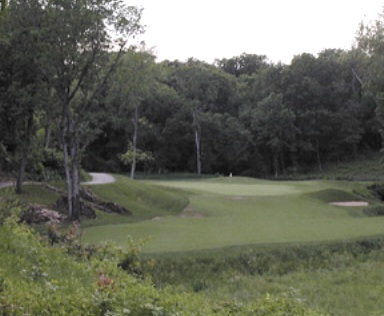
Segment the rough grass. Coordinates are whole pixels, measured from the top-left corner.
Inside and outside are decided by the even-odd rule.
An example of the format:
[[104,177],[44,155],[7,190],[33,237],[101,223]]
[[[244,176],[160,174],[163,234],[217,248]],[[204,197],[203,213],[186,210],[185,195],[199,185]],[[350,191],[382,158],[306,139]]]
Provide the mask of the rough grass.
[[[129,206],[141,220],[131,224],[122,223],[118,225],[93,227],[85,230],[85,242],[94,242],[109,239],[125,246],[128,234],[135,239],[143,239],[150,238],[143,251],[148,253],[202,250],[248,244],[272,244],[286,242],[308,242],[347,239],[380,234],[383,233],[384,219],[370,218],[363,216],[362,207],[353,209],[353,215],[348,208],[328,205],[328,202],[346,198],[358,199],[352,192],[365,184],[325,181],[280,182],[259,180],[246,178],[225,178],[198,180],[186,180],[131,182],[123,178],[118,178],[118,182],[110,186],[99,186],[97,191],[103,198],[113,200],[117,196],[117,202],[122,204],[131,199],[144,201],[146,194],[151,192],[155,197],[142,204],[141,209],[145,206],[143,211],[133,209],[137,206],[131,202]],[[190,195],[188,209],[197,212],[202,216],[197,217],[180,216],[178,212],[182,207],[182,203],[173,204],[170,200],[181,193],[175,189]],[[130,193],[133,187],[137,193]],[[166,202],[161,200],[165,197]]]
[[35,185],[29,184],[23,186],[23,193],[20,195],[16,195],[14,187],[2,188],[0,190],[0,197],[6,198],[7,197],[16,197],[23,202],[28,203],[34,203],[51,207],[56,202],[60,195],[57,193],[50,190],[46,188],[42,185]]
[[382,276],[384,272],[383,257],[384,238],[375,238],[339,242],[304,244],[287,244],[256,246],[246,246],[187,253],[167,254],[159,254],[155,256],[157,263],[154,273],[154,279],[157,285],[161,287],[169,284],[179,288],[179,291],[197,291],[209,298],[225,300],[236,299],[243,302],[251,302],[268,293],[279,296],[289,295],[304,301],[307,306],[326,312],[330,315],[349,315],[353,316],[368,315],[382,315],[377,311],[384,310],[384,303],[380,298],[384,291],[382,283]]

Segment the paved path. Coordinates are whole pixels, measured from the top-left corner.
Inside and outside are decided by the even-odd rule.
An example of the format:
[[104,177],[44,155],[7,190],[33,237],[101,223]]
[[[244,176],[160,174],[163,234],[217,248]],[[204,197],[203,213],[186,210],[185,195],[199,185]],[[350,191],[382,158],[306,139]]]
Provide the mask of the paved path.
[[[116,180],[112,175],[104,173],[90,173],[91,177],[92,175],[92,180],[87,182],[83,182],[82,184],[89,185],[106,184],[115,182]],[[11,187],[15,185],[15,183],[10,181],[1,182],[0,180],[0,188],[5,187]],[[23,184],[38,184],[40,183],[34,182],[26,182]]]
[[10,187],[14,185],[14,183],[12,182],[0,182],[0,188],[5,187]]
[[82,184],[86,185],[90,185],[103,184],[112,183],[116,181],[116,180],[112,175],[104,173],[88,173],[92,176],[92,180],[87,182],[83,182]]

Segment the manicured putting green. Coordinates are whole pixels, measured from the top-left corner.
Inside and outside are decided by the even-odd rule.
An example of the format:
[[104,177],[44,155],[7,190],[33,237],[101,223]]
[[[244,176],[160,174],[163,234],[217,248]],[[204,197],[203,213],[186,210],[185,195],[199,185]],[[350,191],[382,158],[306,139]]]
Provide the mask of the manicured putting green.
[[176,181],[147,181],[145,185],[166,188],[177,188],[189,193],[189,205],[181,214],[160,216],[136,223],[91,227],[86,229],[84,236],[86,242],[98,242],[109,239],[123,246],[127,243],[128,236],[137,239],[149,238],[142,252],[165,252],[209,249],[237,245],[320,241],[345,239],[384,233],[384,217],[364,217],[361,211],[363,207],[351,209],[329,205],[328,201],[335,201],[338,197],[355,199],[359,198],[351,193],[352,188],[361,185],[356,183],[317,181],[288,182],[265,181],[243,178],[218,178],[220,179]]

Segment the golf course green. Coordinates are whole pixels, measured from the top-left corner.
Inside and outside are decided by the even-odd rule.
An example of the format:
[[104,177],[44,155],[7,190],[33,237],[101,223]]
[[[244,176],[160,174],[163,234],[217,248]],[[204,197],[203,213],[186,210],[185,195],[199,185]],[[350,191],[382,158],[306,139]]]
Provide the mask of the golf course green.
[[[112,222],[105,216],[98,225],[85,226],[83,241],[90,243],[111,240],[122,246],[127,245],[129,236],[135,240],[147,239],[142,252],[147,253],[204,250],[232,246],[263,244],[316,242],[321,241],[341,240],[382,234],[384,230],[384,217],[366,217],[362,210],[367,206],[347,207],[330,205],[329,202],[352,201],[368,201],[371,205],[379,202],[355,193],[363,191],[367,184],[358,182],[320,181],[271,181],[237,177],[229,178],[174,180],[155,180],[135,181],[119,176],[117,182],[92,188],[98,195],[107,200],[112,198],[132,210],[134,218],[141,218],[137,221],[116,216]],[[171,202],[179,196],[183,196],[187,203],[179,203],[179,210],[175,209],[176,203]],[[137,204],[147,204],[147,209],[137,209],[133,203],[136,199]],[[172,212],[167,212],[167,204],[163,201],[168,198],[168,204],[173,206]],[[156,196],[146,197],[146,192],[157,192]]]

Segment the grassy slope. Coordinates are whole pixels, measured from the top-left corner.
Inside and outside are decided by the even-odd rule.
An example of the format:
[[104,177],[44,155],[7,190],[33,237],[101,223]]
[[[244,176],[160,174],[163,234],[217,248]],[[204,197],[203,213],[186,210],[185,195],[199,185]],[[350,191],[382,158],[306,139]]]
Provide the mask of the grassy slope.
[[[205,180],[135,182],[140,191],[144,187],[150,192],[157,192],[157,198],[150,199],[153,203],[147,202],[145,216],[141,216],[140,211],[135,213],[142,219],[148,218],[136,223],[92,228],[86,229],[85,238],[86,242],[96,242],[107,239],[111,239],[124,246],[128,235],[136,239],[151,237],[143,251],[148,252],[188,251],[248,244],[259,244],[289,242],[308,242],[341,239],[380,234],[383,232],[384,219],[356,216],[363,208],[357,208],[351,213],[350,209],[328,205],[329,201],[339,198],[360,199],[351,192],[359,187],[359,183],[322,181],[276,182],[243,178],[220,178]],[[170,215],[166,213],[167,202],[160,205],[163,209],[159,211],[156,202],[161,200],[166,188],[171,188],[170,194],[175,194],[173,188],[182,189],[189,193],[189,209],[203,216],[201,217],[186,217]],[[114,197],[121,202],[132,193],[123,188],[122,182],[117,182],[113,188],[97,188],[96,192],[104,194],[105,199],[110,189]],[[156,216],[163,216],[155,220],[151,219]],[[137,200],[141,194],[135,192]]]
[[[177,189],[169,190],[160,187],[148,186],[145,182],[133,181],[126,177],[115,175],[117,182],[112,184],[88,186],[91,190],[104,200],[109,201],[122,205],[132,211],[133,216],[122,216],[98,212],[98,220],[87,220],[83,222],[85,227],[103,225],[139,222],[150,219],[157,216],[162,216],[176,214],[188,204],[188,199],[184,193]],[[103,238],[108,236],[103,235]]]

